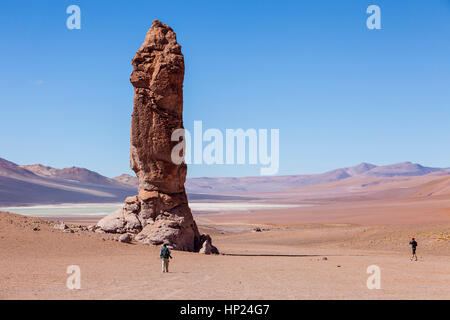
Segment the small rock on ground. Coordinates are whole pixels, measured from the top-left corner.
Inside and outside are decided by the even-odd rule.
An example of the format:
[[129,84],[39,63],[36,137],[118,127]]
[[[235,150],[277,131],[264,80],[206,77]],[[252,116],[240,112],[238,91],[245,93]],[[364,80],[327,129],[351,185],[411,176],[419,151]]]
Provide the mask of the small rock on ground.
[[132,239],[132,236],[130,234],[126,233],[124,234],[123,234],[119,237],[119,241],[125,243],[130,243]]

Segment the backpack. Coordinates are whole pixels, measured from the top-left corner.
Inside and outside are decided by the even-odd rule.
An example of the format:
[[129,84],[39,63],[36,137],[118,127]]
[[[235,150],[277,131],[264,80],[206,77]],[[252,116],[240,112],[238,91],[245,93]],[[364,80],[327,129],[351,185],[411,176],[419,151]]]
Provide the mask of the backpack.
[[168,259],[170,256],[170,252],[168,248],[166,247],[167,248],[162,248],[161,251],[161,255],[164,259]]

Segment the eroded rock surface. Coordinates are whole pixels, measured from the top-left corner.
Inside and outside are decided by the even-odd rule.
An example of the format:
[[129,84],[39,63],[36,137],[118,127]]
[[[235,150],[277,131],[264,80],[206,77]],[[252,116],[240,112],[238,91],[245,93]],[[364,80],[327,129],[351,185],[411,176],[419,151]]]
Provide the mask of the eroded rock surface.
[[132,61],[133,69],[130,80],[134,88],[134,105],[132,117],[130,163],[139,180],[139,190],[137,196],[127,198],[122,209],[100,220],[97,225],[102,231],[118,233],[134,233],[136,241],[158,245],[166,242],[176,250],[199,251],[203,242],[190,210],[184,186],[187,170],[186,163],[176,164],[171,159],[172,148],[179,142],[171,141],[172,133],[177,129],[183,129],[183,100],[184,58],[174,32],[171,28],[155,19],[144,41]]
[[209,255],[210,254],[219,254],[219,250],[214,246],[212,245],[212,241],[211,237],[207,234],[201,236],[203,244],[202,247],[199,252],[203,254]]

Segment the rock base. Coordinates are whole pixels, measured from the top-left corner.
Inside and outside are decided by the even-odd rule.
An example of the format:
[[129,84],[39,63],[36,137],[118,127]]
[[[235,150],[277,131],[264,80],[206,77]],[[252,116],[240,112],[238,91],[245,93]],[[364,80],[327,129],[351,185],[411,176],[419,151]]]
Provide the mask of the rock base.
[[[200,235],[196,224],[193,218],[186,200],[180,203],[172,202],[173,207],[168,206],[169,197],[158,192],[152,193],[153,197],[148,197],[149,193],[139,192],[140,195],[144,194],[146,197],[142,198],[139,196],[128,197],[125,201],[123,208],[119,209],[115,212],[101,219],[96,226],[96,230],[112,233],[122,234],[127,233],[135,234],[134,240],[146,244],[159,245],[166,243],[176,250],[189,251],[198,252],[206,242],[211,243],[211,238],[207,235]],[[206,245],[209,249],[210,244]]]

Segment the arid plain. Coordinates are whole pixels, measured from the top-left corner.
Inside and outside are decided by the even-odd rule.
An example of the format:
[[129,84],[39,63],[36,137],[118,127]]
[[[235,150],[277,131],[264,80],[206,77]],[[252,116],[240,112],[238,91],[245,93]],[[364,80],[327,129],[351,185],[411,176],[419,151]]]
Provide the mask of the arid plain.
[[[269,193],[256,193],[248,195],[263,200],[249,200],[258,203],[309,204],[304,206],[281,209],[235,211],[194,215],[201,231],[210,234],[222,255],[211,255],[174,251],[169,274],[161,274],[158,247],[136,243],[127,244],[116,241],[116,235],[81,231],[80,226],[94,223],[98,217],[71,218],[75,233],[66,233],[52,229],[56,221],[4,213],[0,214],[0,299],[450,299],[450,179],[447,174],[439,172],[421,176],[381,178],[355,178]],[[77,264],[81,270],[81,290],[69,290],[66,286],[66,267]],[[369,276],[367,267],[377,265],[381,271],[381,289],[368,289],[366,283]],[[410,248],[408,244],[411,237],[417,238],[419,261],[410,261]],[[65,222],[71,224],[66,216]]]

